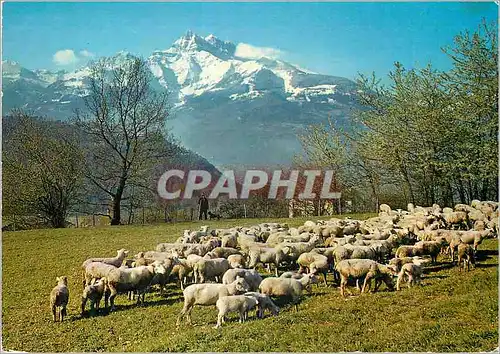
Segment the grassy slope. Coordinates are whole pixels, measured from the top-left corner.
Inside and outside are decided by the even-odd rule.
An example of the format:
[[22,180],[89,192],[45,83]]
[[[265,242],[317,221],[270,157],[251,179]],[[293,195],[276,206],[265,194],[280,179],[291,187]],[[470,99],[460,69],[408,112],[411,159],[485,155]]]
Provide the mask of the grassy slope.
[[[480,247],[480,266],[471,272],[460,274],[456,268],[450,268],[447,263],[435,267],[425,278],[423,287],[403,290],[399,293],[387,291],[342,299],[337,288],[315,287],[311,296],[306,296],[297,313],[287,306],[278,317],[269,317],[263,320],[252,320],[242,325],[236,322],[236,315],[220,330],[213,329],[216,319],[216,309],[212,307],[196,307],[193,312],[194,328],[183,323],[178,331],[175,326],[176,317],[182,307],[182,293],[172,283],[166,296],[161,298],[157,293],[146,295],[147,306],[136,307],[122,295],[117,297],[118,311],[109,315],[80,319],[79,314],[79,302],[81,287],[81,262],[89,256],[113,255],[116,249],[123,247],[135,252],[154,248],[158,242],[174,240],[186,228],[197,228],[201,223],[181,223],[173,225],[130,226],[83,229],[39,230],[3,233],[3,272],[2,316],[3,348],[28,351],[133,351],[137,352],[158,351],[312,351],[489,351],[498,346],[498,269],[497,240],[486,240]],[[69,318],[63,323],[52,323],[48,303],[49,294],[58,275],[68,275],[70,293]],[[248,220],[209,222],[212,227],[225,227],[240,224],[250,225],[263,220]],[[304,219],[285,220],[292,225],[302,224]]]

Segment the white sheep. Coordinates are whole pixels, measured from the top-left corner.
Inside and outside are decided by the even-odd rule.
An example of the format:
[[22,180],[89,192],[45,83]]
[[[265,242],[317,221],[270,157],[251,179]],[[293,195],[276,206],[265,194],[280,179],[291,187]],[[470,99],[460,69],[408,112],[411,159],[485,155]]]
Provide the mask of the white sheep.
[[104,294],[107,282],[106,277],[98,279],[100,280],[94,284],[86,286],[82,294],[81,311],[81,315],[84,315],[85,308],[87,300],[90,300],[90,312],[94,314],[94,311],[98,312],[99,308],[100,302]]
[[314,274],[321,273],[323,274],[325,287],[327,284],[327,278],[326,274],[329,269],[330,264],[327,257],[314,252],[302,253],[297,260],[297,264],[301,267],[301,269],[305,268],[309,270],[309,272]]
[[111,270],[118,269],[118,268],[112,265],[99,262],[89,262],[84,269],[84,273],[83,288],[92,284],[93,279],[99,279],[107,276]]
[[110,271],[106,276],[107,280],[105,299],[105,305],[107,308],[108,298],[110,302],[110,311],[114,311],[114,299],[118,292],[125,292],[134,291],[138,293],[137,303],[141,303],[141,294],[143,304],[146,290],[150,286],[155,274],[165,274],[166,272],[164,265],[159,261],[155,261],[154,263],[148,266],[141,266],[134,268],[117,268]]
[[361,293],[365,292],[367,284],[374,278],[376,281],[374,292],[378,289],[379,281],[384,281],[388,288],[392,291],[393,285],[392,278],[395,273],[393,269],[385,265],[380,264],[375,261],[368,259],[346,259],[348,260],[343,260],[336,265],[336,270],[339,272],[341,279],[340,289],[341,295],[345,297],[345,289],[349,278],[356,279],[365,278]]
[[221,258],[215,258],[213,259],[201,259],[193,265],[194,279],[195,283],[204,283],[208,279],[214,279],[218,283],[226,271],[230,268],[227,259]]
[[256,298],[258,300],[256,317],[259,318],[263,318],[264,316],[264,312],[265,310],[269,310],[273,316],[277,316],[279,313],[279,307],[275,305],[271,298],[268,295],[257,292],[247,292],[243,294],[247,296],[252,296]]
[[117,255],[116,257],[108,258],[90,258],[84,261],[81,268],[85,268],[87,264],[91,263],[92,262],[99,262],[107,264],[112,265],[117,268],[121,266],[124,260],[127,256],[129,252],[129,251],[125,250],[125,249],[121,249],[117,251]]
[[67,286],[68,282],[66,276],[56,277],[57,285],[52,290],[50,294],[50,306],[52,314],[53,320],[55,323],[56,319],[56,309],[59,308],[59,312],[57,318],[62,322],[67,314],[67,305],[69,301],[69,290]]
[[215,284],[211,283],[199,284],[192,284],[185,288],[183,292],[184,298],[184,305],[177,319],[177,326],[180,324],[182,317],[186,316],[188,324],[192,324],[191,319],[191,313],[195,305],[207,306],[211,305],[215,305],[218,299],[223,296],[236,295],[244,293],[249,290],[249,286],[243,278],[238,277],[235,281],[230,284]]
[[243,323],[247,317],[248,311],[256,307],[259,302],[256,298],[252,296],[238,295],[231,295],[229,296],[224,296],[220,297],[216,302],[216,306],[219,311],[217,320],[217,324],[214,328],[220,327],[225,321],[224,319],[227,314],[231,312],[239,312],[239,322]]
[[259,289],[261,293],[271,296],[282,296],[291,297],[296,311],[298,311],[298,302],[299,304],[304,288],[310,292],[311,292],[311,285],[315,280],[315,274],[308,274],[300,279],[287,278],[283,278],[269,277],[263,280],[259,286]]
[[239,254],[228,255],[227,259],[231,268],[244,268],[246,263],[246,259],[245,255]]
[[224,274],[222,278],[222,284],[229,284],[233,282],[237,277],[241,277],[245,279],[249,286],[251,291],[256,291],[263,279],[257,271],[253,269],[228,269]]
[[414,263],[405,263],[401,268],[400,272],[398,273],[398,277],[397,281],[396,290],[399,291],[401,283],[405,280],[406,276],[408,279],[408,287],[421,283],[421,278],[423,273],[422,266]]
[[458,249],[457,251],[458,255],[458,259],[457,264],[458,262],[459,269],[461,272],[461,264],[463,261],[463,265],[464,271],[469,271],[471,264],[475,267],[475,259],[473,246],[472,246],[468,244],[461,243],[458,245]]
[[285,255],[282,249],[277,248],[261,247],[252,247],[249,251],[248,257],[249,257],[249,268],[255,268],[259,262],[267,265],[274,264],[275,268],[275,273],[278,277],[278,268],[281,262],[285,260]]

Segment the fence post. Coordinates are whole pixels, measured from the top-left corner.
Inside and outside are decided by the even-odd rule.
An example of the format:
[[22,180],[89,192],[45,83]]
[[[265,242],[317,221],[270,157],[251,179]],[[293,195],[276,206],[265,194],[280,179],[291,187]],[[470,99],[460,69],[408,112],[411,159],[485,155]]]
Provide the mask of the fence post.
[[146,208],[142,207],[142,223],[144,226],[145,222],[145,209]]
[[95,214],[92,214],[92,221],[94,227],[96,223],[95,222]]
[[78,216],[78,215],[79,214],[75,213],[76,227],[77,229],[79,227]]

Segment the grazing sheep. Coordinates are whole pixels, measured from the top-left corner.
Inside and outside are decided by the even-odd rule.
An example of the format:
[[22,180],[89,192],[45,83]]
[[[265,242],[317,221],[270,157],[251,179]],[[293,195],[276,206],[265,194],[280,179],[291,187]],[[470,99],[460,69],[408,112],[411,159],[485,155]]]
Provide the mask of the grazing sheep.
[[249,250],[249,268],[255,268],[259,262],[267,265],[274,264],[275,268],[275,273],[278,277],[278,268],[281,262],[285,260],[285,255],[282,249],[276,248],[262,247],[254,247]]
[[[393,287],[392,276],[396,273],[390,267],[380,264],[375,261],[368,259],[347,259],[336,264],[336,268],[339,273],[341,278],[340,291],[342,296],[345,297],[345,289],[349,278],[356,279],[365,278],[361,293],[365,292],[367,284],[371,281],[372,278],[379,282],[380,280],[384,281],[388,288],[392,291]],[[377,282],[374,291],[378,289]]]
[[216,247],[210,252],[213,253],[216,257],[214,258],[226,258],[226,259],[231,255],[240,254],[240,253],[237,249],[228,247]]
[[482,231],[477,231],[471,230],[462,232],[455,237],[453,237],[449,244],[449,248],[452,262],[454,262],[454,256],[460,243],[468,244],[473,246],[474,252],[478,251],[477,250],[477,246],[481,244],[483,239],[492,236],[493,234],[492,230],[488,229]]
[[442,215],[442,219],[443,217],[444,221],[449,228],[452,228],[453,226],[457,226],[460,228],[462,225],[466,230],[468,227],[468,217],[466,212],[460,211],[454,211],[456,212],[444,213]]
[[92,262],[99,262],[107,264],[112,265],[117,268],[121,266],[124,260],[127,256],[129,252],[129,251],[125,250],[125,249],[121,249],[117,251],[117,255],[116,257],[108,258],[90,258],[84,261],[81,268],[85,268],[87,264],[91,263]]
[[473,246],[467,244],[461,243],[458,246],[458,263],[459,269],[461,272],[461,264],[463,261],[463,265],[464,271],[469,271],[471,263],[475,268],[475,262],[474,251]]
[[229,284],[233,282],[237,277],[241,277],[245,279],[249,286],[251,291],[256,291],[262,281],[262,277],[260,275],[256,270],[252,269],[228,269],[224,274],[222,278],[222,284]]
[[442,247],[447,246],[447,244],[445,238],[440,238],[434,241],[420,241],[416,243],[414,247],[421,249],[421,255],[429,255],[431,258],[432,263],[436,263],[437,259],[437,257],[441,251]]
[[414,263],[407,263],[402,266],[401,270],[398,275],[396,290],[399,291],[400,289],[401,282],[405,280],[406,276],[408,279],[408,287],[410,287],[417,284],[417,283],[421,283],[421,277],[423,273],[422,266]]
[[66,276],[56,277],[57,285],[52,290],[50,294],[50,306],[52,313],[53,321],[56,322],[56,310],[59,306],[59,312],[57,318],[62,322],[67,314],[67,305],[69,301],[69,290],[67,286],[68,282]]
[[227,314],[231,312],[239,312],[239,322],[243,323],[247,317],[248,311],[256,307],[258,303],[258,301],[255,297],[251,296],[239,295],[231,295],[229,296],[224,296],[220,297],[216,302],[216,306],[219,311],[218,315],[217,324],[214,328],[220,327],[225,321],[224,319]]
[[110,311],[114,311],[114,300],[118,292],[124,292],[135,291],[138,295],[137,304],[141,303],[141,294],[143,304],[146,290],[150,286],[155,274],[165,274],[166,270],[163,264],[159,261],[155,261],[154,263],[148,266],[141,266],[129,269],[117,268],[114,269],[109,272],[106,277],[108,282],[106,287],[109,293],[106,290],[105,299],[105,305],[107,308],[108,298],[110,302]]
[[257,312],[256,317],[259,318],[263,318],[264,316],[264,312],[265,310],[269,310],[273,316],[277,316],[279,313],[279,307],[275,305],[271,298],[268,295],[262,294],[258,292],[247,292],[243,294],[247,296],[252,296],[256,298],[258,302],[257,307]]
[[193,267],[194,279],[195,283],[204,283],[208,279],[214,279],[218,283],[226,271],[230,268],[227,259],[223,258],[215,258],[213,259],[201,259],[195,263]]
[[327,285],[326,274],[328,270],[330,265],[326,256],[318,254],[314,252],[307,252],[309,253],[304,253],[299,256],[297,263],[301,268],[307,268],[310,273],[317,274],[318,272],[323,274],[325,287]]
[[308,274],[300,279],[270,277],[263,280],[259,286],[259,289],[261,293],[271,296],[282,296],[291,297],[296,311],[298,311],[298,304],[302,295],[304,289],[311,291],[311,286],[312,282],[316,280],[314,274]]
[[295,242],[285,243],[281,244],[276,247],[277,249],[281,249],[288,260],[292,262],[296,262],[299,257],[301,253],[309,252],[319,244],[321,243],[320,237],[315,235],[316,236],[311,237],[308,242]]
[[404,245],[403,246],[399,246],[397,250],[396,249],[395,257],[398,258],[421,256],[422,254],[422,248],[414,246]]
[[195,305],[203,305],[201,306],[215,305],[218,299],[223,296],[236,295],[249,291],[249,286],[243,278],[238,277],[235,281],[230,284],[214,284],[210,283],[202,284],[192,284],[185,288],[183,292],[184,298],[184,305],[177,319],[177,326],[180,324],[182,317],[186,316],[188,324],[192,324],[191,319],[191,312]]
[[81,311],[81,315],[84,315],[85,308],[87,300],[90,300],[90,313],[94,313],[94,311],[98,312],[99,308],[100,302],[104,294],[107,282],[106,278],[100,278],[99,281],[92,285],[86,286],[82,294]]

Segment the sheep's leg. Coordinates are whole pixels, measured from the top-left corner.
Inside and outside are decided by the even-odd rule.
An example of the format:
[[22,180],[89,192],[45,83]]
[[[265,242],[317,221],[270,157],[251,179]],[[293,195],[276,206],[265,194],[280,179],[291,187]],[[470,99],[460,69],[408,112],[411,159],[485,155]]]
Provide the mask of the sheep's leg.
[[327,283],[327,275],[326,273],[328,272],[324,271],[323,270],[324,283],[326,288],[328,286]]
[[81,310],[81,315],[83,316],[86,304],[87,299],[86,297],[82,297]]
[[117,291],[115,287],[111,285],[110,288],[110,294],[109,298],[110,304],[110,312],[115,310],[114,301],[115,298],[117,294]]
[[60,319],[62,323],[64,321],[64,317],[66,314],[66,306],[62,306],[60,310]]
[[275,274],[277,278],[278,276],[278,263],[276,263],[275,266]]
[[55,305],[51,305],[53,306],[51,307],[53,320],[55,323],[56,319],[56,307]]
[[243,323],[244,321],[244,311],[240,311],[239,314],[239,323]]
[[361,290],[361,293],[364,293],[366,289],[366,287],[369,281],[370,282],[371,282],[372,274],[368,273],[365,278],[365,280],[363,286]]
[[402,276],[401,274],[400,277],[399,275],[397,281],[396,286],[396,290],[399,291],[400,291],[400,285],[403,277]]

